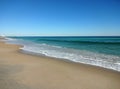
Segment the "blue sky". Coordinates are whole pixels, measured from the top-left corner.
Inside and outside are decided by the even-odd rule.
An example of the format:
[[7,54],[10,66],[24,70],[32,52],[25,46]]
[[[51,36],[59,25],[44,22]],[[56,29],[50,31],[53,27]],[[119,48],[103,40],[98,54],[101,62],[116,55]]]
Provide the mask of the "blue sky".
[[0,35],[31,35],[50,36],[106,36],[120,36],[120,0],[0,0]]

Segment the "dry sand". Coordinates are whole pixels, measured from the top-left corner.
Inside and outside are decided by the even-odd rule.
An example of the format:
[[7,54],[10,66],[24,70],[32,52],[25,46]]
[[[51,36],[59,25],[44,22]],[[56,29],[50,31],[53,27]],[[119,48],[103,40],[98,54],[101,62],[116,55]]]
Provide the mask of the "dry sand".
[[63,60],[39,56],[34,56],[21,53],[19,51],[20,46],[8,44],[6,44],[2,42],[0,42],[0,89],[120,89],[120,72],[118,72],[102,68],[90,66],[90,65],[79,64],[70,62],[63,61]]

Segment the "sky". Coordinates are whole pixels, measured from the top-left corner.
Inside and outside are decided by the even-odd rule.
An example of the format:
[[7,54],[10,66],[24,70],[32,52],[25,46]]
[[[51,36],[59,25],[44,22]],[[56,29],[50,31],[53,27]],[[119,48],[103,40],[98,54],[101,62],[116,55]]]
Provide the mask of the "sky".
[[120,36],[120,0],[0,0],[0,35],[17,36],[23,36],[27,35],[32,36]]

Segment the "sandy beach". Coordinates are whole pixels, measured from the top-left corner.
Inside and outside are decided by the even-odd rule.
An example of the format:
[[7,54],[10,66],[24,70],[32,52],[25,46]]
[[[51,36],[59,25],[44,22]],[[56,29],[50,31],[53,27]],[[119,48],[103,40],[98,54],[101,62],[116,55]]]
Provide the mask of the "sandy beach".
[[120,89],[120,73],[116,71],[106,69],[98,67],[91,66],[78,63],[74,63],[65,61],[59,59],[45,57],[39,56],[35,56],[21,53],[19,49],[21,47],[16,45],[10,44],[6,44],[2,42],[0,42],[0,89]]

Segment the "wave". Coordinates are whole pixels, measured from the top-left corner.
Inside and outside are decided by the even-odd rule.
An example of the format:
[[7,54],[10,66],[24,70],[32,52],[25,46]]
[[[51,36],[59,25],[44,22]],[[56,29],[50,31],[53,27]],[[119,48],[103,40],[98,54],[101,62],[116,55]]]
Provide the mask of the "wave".
[[115,40],[111,41],[99,41],[101,40],[96,41],[90,40],[91,41],[83,40],[84,41],[80,40],[60,40],[48,39],[39,39],[36,41],[42,41],[43,40],[43,41],[56,42],[61,42],[74,43],[83,44],[81,43],[86,44],[120,44],[120,40],[116,40],[115,42]]

